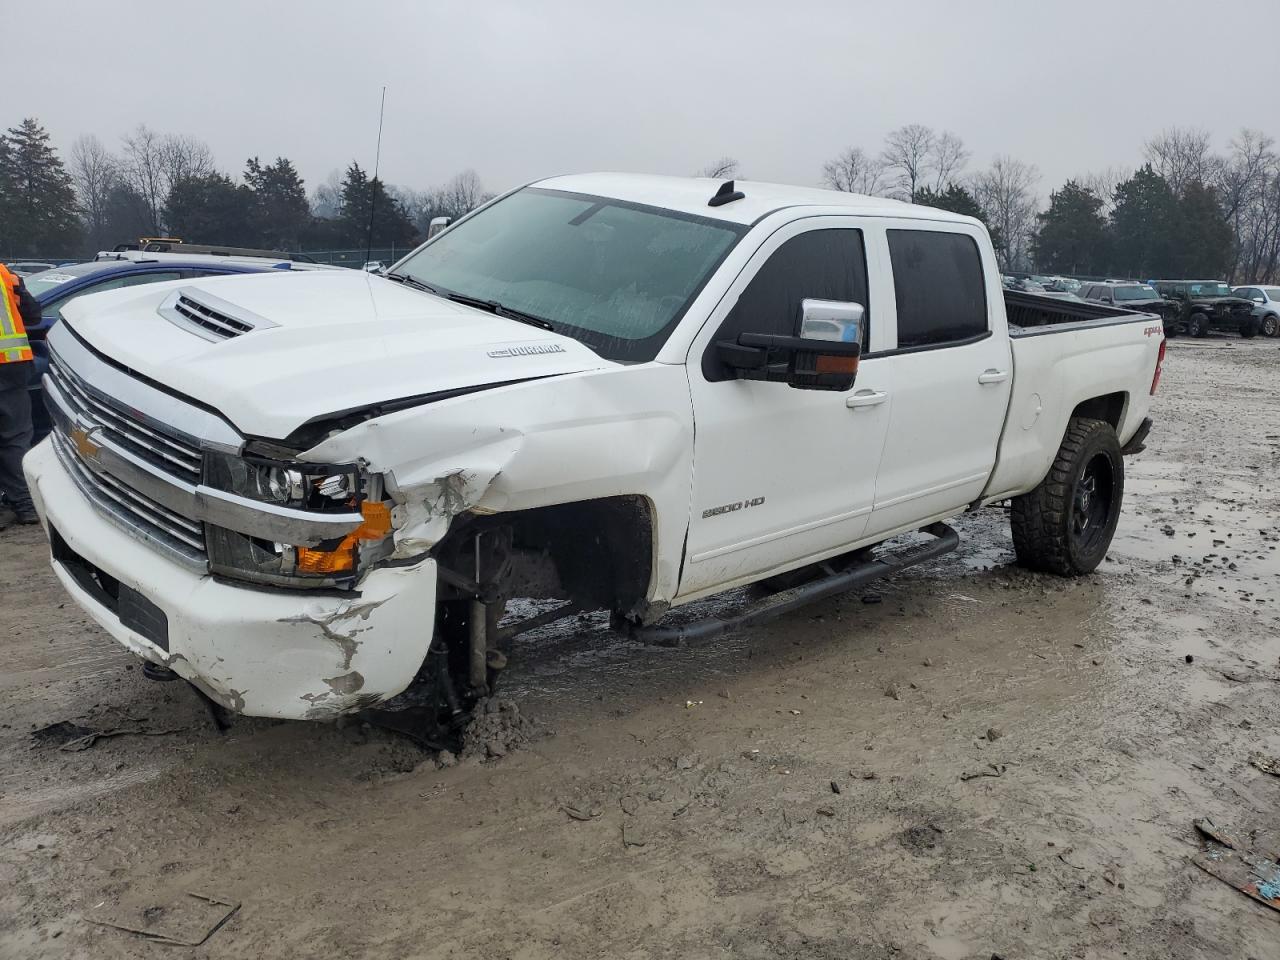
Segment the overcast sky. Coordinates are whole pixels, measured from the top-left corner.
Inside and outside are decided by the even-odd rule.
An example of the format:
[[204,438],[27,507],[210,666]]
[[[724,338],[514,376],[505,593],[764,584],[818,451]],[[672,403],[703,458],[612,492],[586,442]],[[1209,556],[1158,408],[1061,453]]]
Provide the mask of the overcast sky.
[[95,133],[112,147],[136,124],[205,138],[223,168],[238,175],[248,155],[291,157],[309,188],[354,159],[372,166],[381,86],[388,86],[381,176],[389,182],[423,189],[471,166],[491,191],[552,174],[599,169],[691,174],[725,153],[739,159],[746,177],[816,185],[824,161],[851,144],[878,151],[885,131],[912,122],[957,132],[972,152],[972,170],[1005,153],[1038,165],[1044,194],[1072,175],[1112,165],[1136,166],[1144,138],[1172,124],[1209,128],[1221,149],[1243,124],[1280,136],[1280,0],[1198,2],[913,0],[891,2],[592,0],[361,3],[343,0],[144,4],[65,1],[44,12],[28,3],[7,18],[12,42],[6,44],[3,125],[36,115],[64,151],[80,133]]

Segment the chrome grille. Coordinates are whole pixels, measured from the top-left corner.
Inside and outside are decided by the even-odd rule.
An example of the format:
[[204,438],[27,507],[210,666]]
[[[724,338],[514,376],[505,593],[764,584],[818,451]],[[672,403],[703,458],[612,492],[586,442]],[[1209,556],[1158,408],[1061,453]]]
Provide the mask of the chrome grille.
[[140,534],[178,559],[194,565],[203,566],[207,563],[203,524],[180,515],[129,487],[116,478],[94,470],[81,459],[73,443],[59,429],[50,434],[54,450],[73,480],[90,501],[107,517],[131,533]]
[[173,310],[191,323],[211,333],[219,339],[229,339],[252,331],[255,327],[251,324],[201,303],[186,295],[180,295],[173,305]]
[[128,410],[95,392],[60,361],[56,353],[51,350],[48,374],[63,394],[79,421],[101,430],[106,437],[174,477],[190,484],[197,484],[201,481],[202,454],[196,445],[140,418]]

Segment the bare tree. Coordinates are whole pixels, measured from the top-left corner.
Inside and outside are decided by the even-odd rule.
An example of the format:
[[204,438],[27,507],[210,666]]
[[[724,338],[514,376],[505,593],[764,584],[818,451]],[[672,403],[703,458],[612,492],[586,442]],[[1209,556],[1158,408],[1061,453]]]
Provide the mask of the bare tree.
[[211,148],[203,141],[194,137],[183,135],[167,135],[161,140],[160,153],[163,173],[168,189],[177,181],[184,179],[197,179],[213,173],[216,169]]
[[1272,186],[1280,175],[1280,160],[1275,151],[1275,141],[1265,133],[1245,128],[1231,143],[1230,153],[1222,162],[1216,184],[1224,215],[1232,227],[1234,244],[1230,276],[1249,283],[1261,276],[1269,280],[1274,267],[1274,257],[1270,254],[1276,247],[1275,211],[1271,203],[1274,193]]
[[988,171],[978,174],[973,180],[974,193],[990,224],[1003,240],[1004,248],[998,252],[1003,270],[1014,269],[1028,262],[1029,244],[1037,210],[1037,199],[1033,191],[1039,179],[1039,172],[1035,166],[1007,156],[997,156]]
[[1144,156],[1156,172],[1166,180],[1174,193],[1180,195],[1187,184],[1193,181],[1209,184],[1217,179],[1222,161],[1211,153],[1211,135],[1203,129],[1170,127],[1145,143],[1143,148]]
[[739,176],[739,162],[734,158],[727,156],[723,156],[703,169],[694,176],[716,179],[731,179]]
[[150,223],[148,229],[156,233],[160,230],[161,214],[167,195],[167,185],[164,174],[163,150],[162,137],[141,123],[135,130],[122,138],[123,148],[122,176],[127,184],[145,203]]
[[72,145],[69,156],[69,169],[75,185],[90,247],[95,249],[106,246],[105,228],[110,194],[120,180],[119,161],[106,148],[96,136],[85,135],[78,138]]
[[1132,169],[1118,166],[1110,166],[1103,169],[1074,178],[1076,183],[1092,192],[1103,204],[1100,210],[1103,216],[1109,217],[1114,207],[1116,187],[1132,177],[1133,173]]
[[948,131],[944,131],[934,139],[928,157],[928,165],[932,170],[934,181],[933,186],[934,192],[941,192],[952,182],[956,180],[964,169],[970,156],[959,136]]
[[455,218],[463,215],[479,206],[487,198],[481,180],[472,168],[458,174],[441,188],[440,194],[443,205],[448,211],[445,215]]
[[175,182],[181,179],[206,176],[215,170],[212,152],[206,143],[196,138],[180,135],[160,135],[141,123],[136,129],[122,138],[123,156],[121,171],[124,180],[145,202],[151,222],[150,229],[159,232],[163,227],[163,211],[169,192]]
[[860,147],[849,147],[832,160],[826,162],[823,167],[823,183],[833,190],[869,195],[879,195],[885,187],[885,170],[882,161],[877,157],[868,156]]
[[324,181],[316,186],[309,199],[309,205],[313,216],[320,219],[333,219],[338,216],[341,197],[341,178],[338,170],[333,170]]
[[887,171],[896,177],[896,183],[902,198],[914,202],[917,191],[925,180],[931,167],[936,135],[930,128],[917,124],[911,124],[888,133],[882,156],[882,161]]

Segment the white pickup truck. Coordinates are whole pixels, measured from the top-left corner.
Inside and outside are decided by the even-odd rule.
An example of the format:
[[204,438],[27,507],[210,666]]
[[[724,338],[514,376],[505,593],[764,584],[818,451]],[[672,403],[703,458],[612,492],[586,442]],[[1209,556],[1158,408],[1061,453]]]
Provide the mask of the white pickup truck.
[[[447,724],[493,684],[513,634],[585,610],[611,610],[616,626],[660,643],[743,624],[953,548],[950,516],[1008,500],[1019,562],[1066,576],[1091,572],[1107,551],[1122,503],[1124,454],[1142,448],[1165,342],[1159,317],[1003,291],[989,235],[977,220],[894,201],[772,184],[599,174],[548,179],[503,195],[439,233],[380,277],[352,270],[226,278],[124,289],[78,300],[48,338],[52,362],[45,386],[56,429],[24,462],[60,580],[77,603],[160,677],[182,676],[223,709],[266,717],[325,719],[375,706],[416,685]],[[670,625],[669,609],[749,583],[773,592],[735,616]],[[898,553],[870,548],[914,531]]]

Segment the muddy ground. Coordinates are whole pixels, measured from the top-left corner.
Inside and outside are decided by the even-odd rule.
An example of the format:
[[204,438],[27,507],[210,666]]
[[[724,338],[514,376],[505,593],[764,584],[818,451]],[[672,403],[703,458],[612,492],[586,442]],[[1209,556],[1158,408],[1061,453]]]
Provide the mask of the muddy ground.
[[[244,721],[220,735],[186,688],[144,680],[135,663],[64,598],[47,568],[45,543],[36,530],[0,533],[0,635],[7,643],[0,678],[0,957],[675,958],[1278,958],[1280,915],[1191,865],[1201,845],[1191,820],[1207,815],[1262,851],[1280,849],[1280,779],[1249,764],[1251,753],[1280,756],[1280,345],[1275,340],[1172,342],[1149,451],[1130,461],[1125,512],[1111,556],[1096,575],[1072,583],[1015,569],[1004,513],[996,508],[960,520],[961,552],[861,593],[821,603],[761,629],[679,649],[649,649],[610,635],[595,619],[523,643],[504,692],[542,734],[500,758],[441,768],[412,742],[366,727]],[[243,904],[202,947],[173,947],[91,921],[104,920],[197,940],[225,909],[188,893]],[[77,728],[32,733],[61,720],[88,730],[135,730],[75,751]]]

